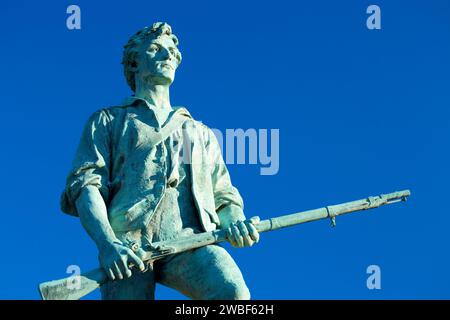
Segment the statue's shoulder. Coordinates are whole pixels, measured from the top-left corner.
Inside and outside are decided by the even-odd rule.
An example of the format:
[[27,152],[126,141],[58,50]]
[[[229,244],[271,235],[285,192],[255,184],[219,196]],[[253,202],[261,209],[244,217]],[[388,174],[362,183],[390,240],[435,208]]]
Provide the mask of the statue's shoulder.
[[185,127],[196,132],[202,136],[205,141],[209,140],[210,136],[211,130],[203,121],[197,120],[196,120],[185,106],[178,106],[173,108],[177,111],[177,113],[182,115],[188,118],[184,125]]
[[200,130],[204,131],[205,134],[208,134],[211,129],[204,123],[201,121],[197,121],[196,119],[196,125],[199,126]]
[[213,132],[211,129],[211,128],[201,121],[199,121],[195,120],[195,125],[200,134],[203,136],[203,140],[206,142],[210,140],[211,138],[211,134],[213,134]]
[[177,106],[172,108],[174,109],[176,114],[185,118],[187,118],[186,124],[190,126],[191,127],[199,127],[203,125],[202,122],[195,119],[187,108],[188,107],[182,106]]
[[99,111],[103,111],[105,113],[109,115],[116,115],[126,113],[129,111],[130,107],[129,105],[123,105],[119,104],[117,105],[107,106],[100,109]]
[[90,117],[98,118],[107,122],[112,122],[116,119],[120,119],[124,117],[125,115],[129,113],[129,106],[121,105],[114,105],[110,106],[105,106],[100,108],[93,112],[92,116]]

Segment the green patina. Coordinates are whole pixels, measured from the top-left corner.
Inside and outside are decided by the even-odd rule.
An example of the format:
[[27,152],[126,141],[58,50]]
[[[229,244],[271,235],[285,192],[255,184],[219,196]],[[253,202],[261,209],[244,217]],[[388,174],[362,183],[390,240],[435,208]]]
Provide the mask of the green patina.
[[[112,281],[102,286],[102,298],[107,299],[153,299],[155,282],[159,282],[178,290],[187,296],[196,299],[249,299],[250,295],[239,268],[229,254],[220,246],[212,245],[182,253],[154,263],[144,263],[130,248],[130,244],[138,244],[141,248],[150,247],[153,242],[219,229],[228,231],[228,239],[233,246],[240,247],[253,245],[259,238],[258,232],[251,222],[245,220],[242,197],[232,183],[215,136],[207,126],[193,119],[187,109],[182,107],[171,107],[169,89],[174,80],[177,68],[181,61],[177,38],[167,23],[156,23],[141,30],[133,36],[125,46],[123,62],[126,79],[134,93],[133,97],[122,104],[99,110],[92,115],[85,126],[61,202],[62,211],[79,217],[83,226],[98,247],[100,265]],[[130,263],[142,270],[129,268]]]

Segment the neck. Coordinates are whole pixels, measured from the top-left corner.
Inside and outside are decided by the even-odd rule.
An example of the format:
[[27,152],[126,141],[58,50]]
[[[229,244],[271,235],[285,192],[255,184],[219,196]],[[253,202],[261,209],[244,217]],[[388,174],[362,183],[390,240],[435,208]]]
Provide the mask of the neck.
[[152,104],[156,108],[165,111],[172,110],[170,101],[169,86],[167,85],[156,85],[151,83],[145,82],[137,81],[136,86],[135,96],[139,98],[145,99],[148,103]]

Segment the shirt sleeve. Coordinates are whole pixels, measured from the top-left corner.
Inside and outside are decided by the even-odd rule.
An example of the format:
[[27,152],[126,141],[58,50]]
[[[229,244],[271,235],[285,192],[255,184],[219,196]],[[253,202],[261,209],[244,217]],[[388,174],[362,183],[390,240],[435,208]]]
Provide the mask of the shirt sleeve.
[[82,135],[73,161],[72,168],[67,178],[65,189],[61,196],[60,206],[63,212],[71,215],[78,216],[75,203],[83,188],[87,186],[96,186],[107,204],[109,193],[110,145],[110,141],[109,118],[103,109],[94,113],[89,119],[84,127]]
[[224,162],[220,146],[213,131],[205,126],[207,131],[206,148],[210,163],[215,205],[216,212],[218,212],[227,205],[234,204],[238,206],[243,210],[244,205],[243,200],[237,188],[232,185],[231,179],[225,163]]

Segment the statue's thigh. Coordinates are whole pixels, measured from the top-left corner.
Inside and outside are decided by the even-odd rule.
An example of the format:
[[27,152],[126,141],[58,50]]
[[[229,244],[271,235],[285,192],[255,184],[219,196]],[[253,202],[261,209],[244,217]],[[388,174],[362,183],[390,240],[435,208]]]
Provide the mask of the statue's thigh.
[[164,262],[154,267],[157,269],[156,276],[158,282],[179,291],[185,295],[193,299],[204,300],[218,299],[229,300],[245,300],[250,299],[250,294],[244,280],[241,272],[233,259],[225,249],[217,245],[210,245],[200,248],[179,254]]
[[132,269],[133,273],[131,277],[121,280],[109,281],[101,287],[102,300],[154,300],[155,282],[154,272],[150,269],[143,273],[136,269]]

